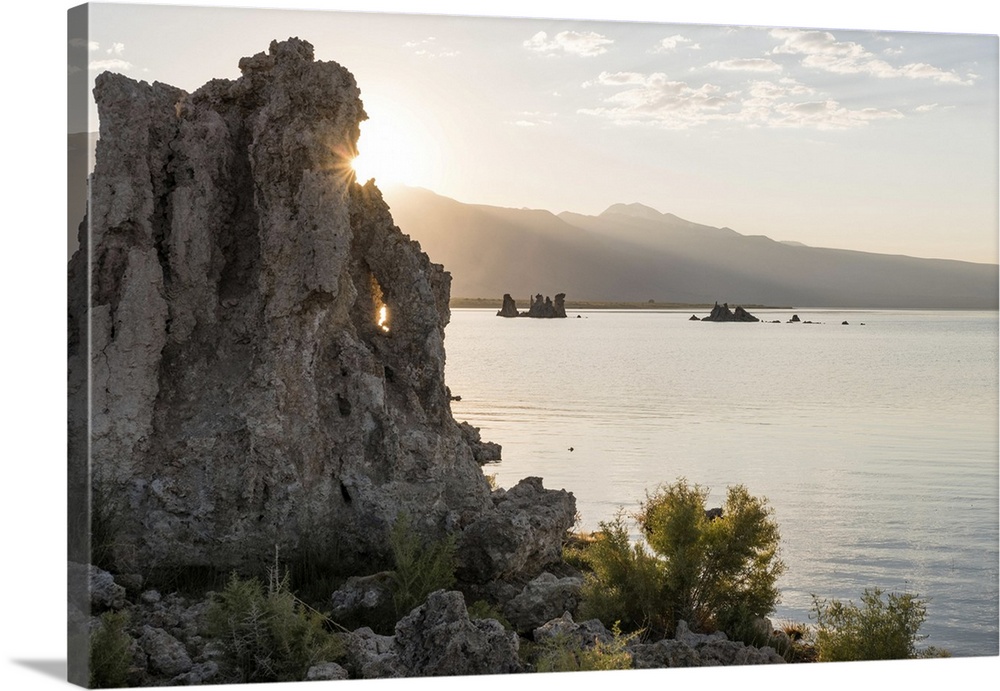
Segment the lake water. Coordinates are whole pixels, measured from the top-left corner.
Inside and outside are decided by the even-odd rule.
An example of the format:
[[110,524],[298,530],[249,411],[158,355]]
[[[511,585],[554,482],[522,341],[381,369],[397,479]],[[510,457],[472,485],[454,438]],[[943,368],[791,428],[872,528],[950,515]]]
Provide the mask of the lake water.
[[582,529],[592,530],[622,507],[633,511],[649,489],[681,477],[713,489],[708,505],[721,505],[727,485],[744,484],[752,494],[768,498],[780,527],[786,572],[779,583],[783,596],[773,619],[808,622],[813,596],[857,600],[864,587],[913,592],[929,599],[924,644],[947,648],[956,656],[998,654],[998,316],[996,312],[798,311],[800,318],[817,324],[788,324],[792,311],[759,311],[756,316],[782,324],[692,323],[689,313],[658,311],[588,311],[564,320],[504,319],[484,310],[454,310],[446,332],[447,384],[463,400],[452,403],[455,417],[481,427],[483,438],[503,445],[503,461],[485,467],[505,488],[530,475],[543,476],[546,487],[570,489],[576,497]]

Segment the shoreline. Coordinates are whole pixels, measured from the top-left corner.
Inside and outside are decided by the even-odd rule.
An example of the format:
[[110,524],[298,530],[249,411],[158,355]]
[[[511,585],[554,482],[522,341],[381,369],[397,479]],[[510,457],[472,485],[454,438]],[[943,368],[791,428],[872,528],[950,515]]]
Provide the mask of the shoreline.
[[[648,301],[642,302],[614,301],[567,300],[565,304],[566,310],[675,310],[679,311],[712,309],[713,303],[688,303]],[[459,297],[450,299],[449,307],[453,309],[500,309],[503,303],[502,299],[486,298],[473,298]],[[741,305],[747,309],[753,309],[788,310],[797,308],[789,306],[777,306],[754,304]]]

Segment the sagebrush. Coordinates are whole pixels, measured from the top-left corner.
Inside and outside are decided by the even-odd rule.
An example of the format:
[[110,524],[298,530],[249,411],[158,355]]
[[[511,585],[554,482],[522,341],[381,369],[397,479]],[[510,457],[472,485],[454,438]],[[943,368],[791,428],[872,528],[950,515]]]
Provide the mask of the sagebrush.
[[[916,595],[908,593],[884,593],[880,588],[864,589],[859,603],[821,600],[814,596],[813,615],[817,623],[815,643],[818,661],[851,661],[904,659],[922,656],[917,650],[916,643],[924,637],[919,635],[919,630],[926,617],[926,602]],[[947,656],[946,652],[933,649],[929,656]]]
[[290,591],[288,575],[280,576],[276,568],[269,571],[267,587],[255,578],[244,579],[234,574],[222,592],[216,596],[208,612],[208,633],[221,644],[231,674],[241,683],[304,680],[310,666],[335,660],[341,655],[342,647],[338,639],[325,628],[326,617],[305,605]]
[[607,624],[619,620],[624,631],[645,630],[658,637],[672,634],[677,622],[684,619],[693,631],[737,630],[745,627],[747,622],[770,614],[778,600],[777,580],[786,567],[778,556],[780,533],[766,499],[751,496],[742,484],[728,488],[721,515],[709,516],[705,510],[709,489],[689,484],[682,478],[647,495],[636,517],[642,540],[632,541],[625,516],[621,511],[612,521],[600,523],[601,530],[583,556],[591,571],[586,578],[583,603],[584,616],[597,617]]

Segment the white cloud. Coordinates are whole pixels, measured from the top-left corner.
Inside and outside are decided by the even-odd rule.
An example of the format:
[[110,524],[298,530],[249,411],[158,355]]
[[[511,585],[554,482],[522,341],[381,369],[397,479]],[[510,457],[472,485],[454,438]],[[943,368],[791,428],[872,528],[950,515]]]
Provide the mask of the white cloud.
[[733,59],[722,61],[714,61],[706,65],[711,68],[727,71],[772,72],[778,72],[782,71],[782,66],[772,60],[765,58],[745,58],[741,59]]
[[937,103],[933,103],[931,104],[925,104],[917,107],[913,110],[918,113],[923,113],[930,112],[937,109],[941,106]]
[[584,86],[616,90],[597,107],[579,110],[583,114],[602,117],[623,125],[647,124],[672,129],[683,129],[717,123],[756,127],[787,128],[793,127],[827,130],[864,127],[876,120],[897,119],[903,117],[898,111],[873,108],[850,109],[831,99],[822,97],[809,87],[791,79],[750,82],[744,90],[727,92],[717,85],[709,84],[694,86],[682,81],[670,80],[663,73],[644,74],[632,72],[605,72]]
[[92,60],[88,66],[91,71],[104,71],[106,70],[122,72],[127,71],[133,68],[132,64],[125,60],[117,58],[109,58],[111,59]]
[[460,54],[460,51],[445,49],[433,49],[437,46],[435,37],[430,37],[416,41],[405,42],[403,46],[407,48],[415,48],[414,54],[421,57],[434,58],[447,58],[454,57]]
[[664,53],[675,52],[681,46],[685,46],[692,50],[700,49],[700,45],[692,43],[692,40],[680,35],[675,35],[662,39],[652,51],[656,53]]
[[684,82],[669,79],[662,73],[643,74],[627,72],[611,73],[603,72],[592,85],[625,87],[605,99],[602,107],[580,110],[580,113],[608,118],[620,124],[653,124],[670,129],[683,129],[704,124],[721,116],[726,110],[734,105],[733,95],[723,93],[720,87],[710,84],[694,87]]
[[537,33],[523,43],[524,47],[537,52],[552,54],[561,53],[571,54],[583,57],[593,57],[607,52],[607,46],[614,44],[613,40],[594,32],[563,31],[556,34],[550,40],[545,31]]
[[812,30],[784,29],[772,29],[769,34],[783,42],[771,51],[772,54],[804,55],[801,65],[837,74],[866,74],[879,78],[890,78],[903,77],[913,79],[929,79],[941,83],[972,85],[972,79],[964,79],[954,72],[941,69],[922,63],[914,63],[896,67],[879,58],[858,43],[839,41],[829,32]]
[[112,46],[112,47],[107,49],[106,52],[108,54],[121,55],[124,50],[124,44],[116,42]]

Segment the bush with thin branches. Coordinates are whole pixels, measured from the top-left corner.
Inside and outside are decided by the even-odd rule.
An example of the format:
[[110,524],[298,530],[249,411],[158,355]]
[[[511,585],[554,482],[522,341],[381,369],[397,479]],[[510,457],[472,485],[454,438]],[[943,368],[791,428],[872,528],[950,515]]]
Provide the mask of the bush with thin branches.
[[585,582],[583,608],[586,615],[599,618],[606,623],[620,621],[625,631],[647,630],[653,635],[671,635],[678,620],[685,620],[693,631],[735,630],[746,626],[747,621],[770,614],[778,600],[777,580],[785,568],[778,554],[779,530],[766,499],[751,496],[743,485],[729,487],[721,516],[709,516],[705,510],[709,489],[689,484],[683,478],[648,494],[636,516],[644,541],[632,543],[623,513],[619,513],[614,520],[601,524],[601,530],[583,557],[591,569]]
[[815,647],[819,661],[852,661],[902,659],[927,656],[947,656],[947,652],[931,649],[929,655],[917,651],[916,643],[923,638],[918,632],[926,617],[926,602],[916,595],[908,593],[884,593],[880,588],[864,589],[859,603],[821,600],[814,596],[813,616],[817,623]]
[[209,635],[220,642],[229,666],[239,682],[299,681],[304,679],[309,668],[315,664],[334,661],[341,653],[342,646],[337,638],[325,629],[327,618],[304,604],[291,592],[287,573],[279,578],[277,567],[269,570],[267,588],[256,578],[244,579],[234,574],[223,591],[216,596],[207,614]]

